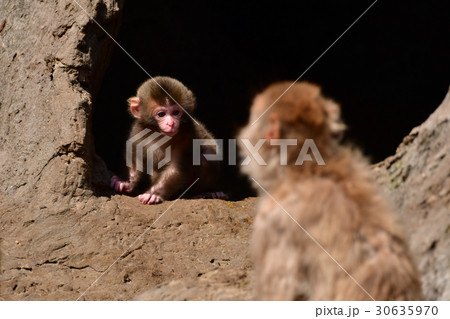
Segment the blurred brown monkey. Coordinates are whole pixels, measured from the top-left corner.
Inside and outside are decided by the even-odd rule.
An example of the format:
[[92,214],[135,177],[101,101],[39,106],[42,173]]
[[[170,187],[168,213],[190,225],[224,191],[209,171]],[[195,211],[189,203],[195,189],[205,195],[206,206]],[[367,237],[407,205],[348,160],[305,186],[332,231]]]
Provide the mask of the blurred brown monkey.
[[[249,124],[240,133],[240,139],[249,139],[254,146],[259,139],[267,139],[258,151],[268,166],[260,166],[254,161],[242,168],[254,181],[261,196],[255,220],[252,245],[255,261],[257,298],[264,300],[372,300],[417,300],[422,297],[419,278],[409,254],[397,216],[382,197],[374,183],[368,164],[358,151],[340,145],[339,138],[345,127],[341,121],[339,105],[321,95],[320,88],[313,84],[281,82],[271,85],[254,99]],[[325,164],[320,166],[316,156],[303,157],[304,161],[299,159],[304,143],[312,140]],[[286,155],[286,165],[280,165],[281,149],[277,139],[296,139],[297,145],[288,144]]]

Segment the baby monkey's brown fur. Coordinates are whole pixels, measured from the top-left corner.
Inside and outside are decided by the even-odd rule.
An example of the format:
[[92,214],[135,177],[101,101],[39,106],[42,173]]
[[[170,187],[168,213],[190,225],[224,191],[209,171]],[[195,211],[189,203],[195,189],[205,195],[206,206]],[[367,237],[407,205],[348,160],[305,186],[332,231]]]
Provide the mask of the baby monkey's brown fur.
[[[195,98],[192,92],[178,80],[164,76],[158,76],[144,82],[137,90],[137,95],[128,99],[129,111],[135,117],[130,134],[130,140],[142,132],[149,132],[135,142],[146,142],[145,149],[141,154],[142,158],[138,158],[136,147],[132,148],[132,163],[129,169],[128,178],[124,181],[113,175],[111,181],[111,186],[116,192],[132,194],[138,189],[141,181],[147,179],[150,185],[148,189],[138,197],[143,204],[156,204],[166,200],[172,200],[181,195],[189,189],[188,195],[203,198],[227,198],[222,192],[213,192],[218,185],[220,171],[219,162],[206,161],[205,154],[215,154],[218,150],[216,144],[202,146],[200,166],[193,163],[193,139],[204,139],[214,142],[213,137],[201,123],[193,118],[191,113],[195,108]],[[147,149],[151,150],[151,156],[153,157],[152,174],[147,175],[144,169],[139,170],[137,166],[138,161],[147,164]],[[160,168],[159,163],[166,158],[166,151],[170,151],[170,161]],[[163,135],[171,138],[164,145],[158,146],[158,142]],[[158,133],[159,137],[146,143],[150,133]]]
[[[296,83],[257,121],[258,117],[292,84],[285,82],[272,85],[255,98],[251,111],[250,123],[257,123],[244,127],[239,138],[249,138],[255,146],[257,139],[298,139],[298,146],[288,146],[288,166],[281,166],[279,159],[280,147],[271,145],[268,141],[258,151],[269,165],[259,167],[254,162],[242,169],[264,188],[270,196],[257,185],[261,196],[254,225],[252,249],[255,260],[256,294],[258,299],[267,300],[372,300],[417,300],[422,297],[419,278],[410,256],[397,216],[379,193],[367,162],[359,152],[339,144],[339,137],[344,129],[340,116],[339,105],[321,96],[320,87],[307,83]],[[306,161],[301,165],[294,165],[305,139],[313,139],[326,164],[322,166],[313,161]]]

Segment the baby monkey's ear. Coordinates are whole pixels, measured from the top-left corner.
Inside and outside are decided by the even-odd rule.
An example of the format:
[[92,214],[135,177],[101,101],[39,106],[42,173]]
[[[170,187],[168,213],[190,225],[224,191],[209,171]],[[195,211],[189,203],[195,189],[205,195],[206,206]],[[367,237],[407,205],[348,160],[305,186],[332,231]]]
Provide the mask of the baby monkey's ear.
[[130,97],[127,101],[129,106],[130,112],[134,117],[138,119],[141,117],[140,106],[140,101],[139,97]]

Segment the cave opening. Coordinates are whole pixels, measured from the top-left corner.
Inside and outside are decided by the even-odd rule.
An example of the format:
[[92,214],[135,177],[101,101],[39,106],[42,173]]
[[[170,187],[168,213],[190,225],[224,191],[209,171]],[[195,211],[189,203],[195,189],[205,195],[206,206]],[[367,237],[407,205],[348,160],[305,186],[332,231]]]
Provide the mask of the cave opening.
[[[194,92],[198,103],[195,115],[218,139],[232,139],[248,118],[248,110],[253,96],[270,83],[280,80],[295,80],[305,71],[301,79],[320,84],[325,94],[341,104],[343,117],[349,128],[346,134],[346,140],[361,147],[372,162],[377,162],[394,153],[397,146],[413,127],[422,123],[440,103],[448,90],[450,63],[447,55],[449,34],[446,13],[450,7],[447,3],[436,1],[413,3],[407,1],[377,3],[343,35],[342,34],[374,1],[298,1],[287,4],[253,0],[244,2],[171,2],[157,0],[146,2],[126,1],[117,41],[143,68],[139,66],[117,46],[94,103],[93,126],[96,152],[105,162],[109,170],[119,174],[125,171],[125,144],[132,120],[128,114],[126,100],[148,76],[165,75],[178,79]],[[247,182],[238,172],[238,167],[223,165],[223,188],[234,198],[243,198],[252,194]]]

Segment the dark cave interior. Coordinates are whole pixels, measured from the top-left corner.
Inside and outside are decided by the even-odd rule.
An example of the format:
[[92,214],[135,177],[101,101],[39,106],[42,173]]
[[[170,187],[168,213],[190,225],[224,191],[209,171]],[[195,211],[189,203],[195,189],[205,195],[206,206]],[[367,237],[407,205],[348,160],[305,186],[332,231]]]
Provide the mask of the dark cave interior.
[[[349,128],[345,136],[346,141],[358,145],[374,163],[394,154],[397,146],[412,128],[420,124],[433,112],[443,99],[449,87],[450,61],[448,57],[450,32],[448,16],[450,5],[444,1],[385,1],[376,3],[340,38],[343,33],[374,1],[294,1],[287,3],[263,1],[191,2],[157,0],[142,2],[126,1],[124,8],[122,23],[117,41],[140,64],[141,68],[119,48],[115,48],[111,62],[94,105],[93,124],[96,152],[104,160],[111,171],[121,174],[125,169],[125,144],[132,120],[127,111],[126,99],[134,95],[137,88],[148,76],[165,75],[179,79],[195,93],[198,102],[196,115],[218,139],[231,139],[247,121],[249,107],[253,96],[273,81],[297,79],[303,72],[302,79],[321,85],[324,93],[341,104],[343,117]],[[235,198],[242,198],[252,194],[244,178],[237,173],[237,167],[224,166],[223,188]]]

